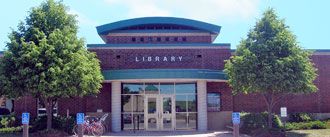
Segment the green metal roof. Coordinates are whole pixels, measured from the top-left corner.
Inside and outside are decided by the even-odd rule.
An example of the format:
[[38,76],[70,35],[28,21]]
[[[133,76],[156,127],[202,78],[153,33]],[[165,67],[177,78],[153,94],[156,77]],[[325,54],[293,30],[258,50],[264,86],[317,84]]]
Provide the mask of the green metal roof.
[[105,80],[112,80],[133,79],[206,79],[223,80],[227,80],[227,77],[225,73],[221,70],[200,69],[124,69],[122,70],[106,70],[102,71]]
[[156,24],[168,24],[186,26],[191,27],[202,30],[207,31],[214,34],[218,34],[220,31],[221,27],[219,26],[200,21],[182,18],[170,17],[144,17],[140,18],[137,18],[124,20],[107,24],[96,27],[99,35],[104,35],[112,31],[118,30],[119,29],[128,27],[141,25]]

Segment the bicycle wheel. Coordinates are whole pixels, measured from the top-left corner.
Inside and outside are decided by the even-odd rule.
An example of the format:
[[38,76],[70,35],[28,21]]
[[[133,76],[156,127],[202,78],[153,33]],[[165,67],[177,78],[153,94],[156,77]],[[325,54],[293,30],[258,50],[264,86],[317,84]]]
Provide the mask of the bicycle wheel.
[[78,135],[78,126],[76,124],[73,128],[73,131],[74,135]]
[[92,132],[93,135],[95,136],[99,136],[103,135],[103,134],[105,130],[104,126],[101,125],[101,124],[98,124],[94,125]]
[[[73,131],[74,135],[78,135],[78,125],[75,125],[73,129]],[[84,128],[84,127],[82,127],[82,132],[84,136],[84,132],[86,131]],[[83,125],[82,124],[82,126],[83,126]]]

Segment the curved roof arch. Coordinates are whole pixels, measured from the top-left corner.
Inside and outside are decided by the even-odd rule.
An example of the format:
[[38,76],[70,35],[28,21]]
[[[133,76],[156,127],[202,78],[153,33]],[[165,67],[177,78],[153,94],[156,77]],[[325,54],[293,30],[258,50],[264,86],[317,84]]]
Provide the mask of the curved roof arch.
[[213,34],[219,34],[221,27],[222,26],[215,25],[208,23],[200,21],[182,18],[170,17],[143,17],[141,18],[136,18],[124,20],[119,21],[103,25],[99,26],[96,27],[99,35],[104,35],[112,31],[133,26],[143,25],[154,24],[168,24],[185,26],[192,27],[201,30],[207,31]]

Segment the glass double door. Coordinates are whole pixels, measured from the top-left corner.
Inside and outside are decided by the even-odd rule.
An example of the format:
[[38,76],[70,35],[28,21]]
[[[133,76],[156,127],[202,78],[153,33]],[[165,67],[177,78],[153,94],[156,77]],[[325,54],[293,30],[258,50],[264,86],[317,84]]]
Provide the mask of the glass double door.
[[156,95],[145,95],[145,107],[144,111],[145,115],[145,126],[146,130],[174,130],[175,122],[174,116],[175,112],[175,105],[174,96],[172,95],[164,95],[158,94]]

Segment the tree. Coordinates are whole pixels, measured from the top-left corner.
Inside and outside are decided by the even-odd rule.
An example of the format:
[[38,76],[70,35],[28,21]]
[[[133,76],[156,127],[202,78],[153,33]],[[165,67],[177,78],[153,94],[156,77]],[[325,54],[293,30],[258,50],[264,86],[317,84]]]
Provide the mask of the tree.
[[234,56],[227,60],[225,66],[225,71],[228,76],[228,82],[233,90],[234,94],[241,93],[247,94],[250,93],[260,93],[263,97],[267,106],[268,116],[268,127],[272,128],[272,114],[273,108],[282,98],[284,96],[288,94],[301,93],[308,93],[315,92],[317,89],[313,82],[317,76],[316,71],[310,59],[311,52],[300,48],[296,40],[296,36],[289,31],[283,20],[279,20],[273,9],[268,9],[263,13],[263,17],[256,24],[254,28],[249,31],[247,38],[242,40],[238,46]]
[[9,35],[10,41],[6,44],[7,49],[0,61],[0,82],[3,84],[2,87],[7,96],[16,97],[31,95],[38,99],[45,104],[47,115],[47,130],[51,129],[52,112],[55,102],[60,98],[66,97],[81,96],[98,93],[103,79],[100,69],[100,64],[95,54],[86,50],[84,40],[77,37],[78,26],[77,25],[76,16],[67,13],[68,8],[61,2],[56,2],[53,0],[48,0],[39,6],[32,8],[24,23],[21,22],[18,26],[18,30],[13,30]]

